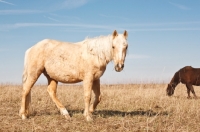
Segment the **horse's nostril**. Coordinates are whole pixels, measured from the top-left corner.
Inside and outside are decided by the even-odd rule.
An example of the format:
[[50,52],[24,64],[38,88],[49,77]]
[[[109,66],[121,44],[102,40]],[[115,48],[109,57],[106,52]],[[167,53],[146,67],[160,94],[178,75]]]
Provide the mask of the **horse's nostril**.
[[123,65],[122,63],[121,68],[124,68],[124,64]]

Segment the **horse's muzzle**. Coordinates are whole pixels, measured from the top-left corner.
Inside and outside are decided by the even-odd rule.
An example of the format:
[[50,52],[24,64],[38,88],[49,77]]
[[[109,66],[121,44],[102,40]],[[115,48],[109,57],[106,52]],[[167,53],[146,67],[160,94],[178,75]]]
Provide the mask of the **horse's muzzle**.
[[166,94],[168,96],[172,96],[173,94],[173,92],[167,91]]
[[118,64],[116,65],[115,66],[115,71],[119,72],[123,70],[124,66],[124,64]]

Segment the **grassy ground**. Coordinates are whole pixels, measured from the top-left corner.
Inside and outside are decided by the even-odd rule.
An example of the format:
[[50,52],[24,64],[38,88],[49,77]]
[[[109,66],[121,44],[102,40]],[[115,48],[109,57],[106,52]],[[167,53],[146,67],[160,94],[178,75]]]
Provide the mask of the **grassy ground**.
[[[93,114],[94,118],[94,122],[86,122],[86,121],[82,113],[84,108],[83,95],[83,90],[82,86],[68,85],[63,85],[58,87],[58,97],[68,110],[72,117],[72,121],[67,121],[59,112],[55,105],[50,98],[46,90],[46,86],[34,86],[32,90],[32,113],[28,120],[22,120],[18,115],[21,99],[21,86],[13,85],[8,84],[8,85],[2,84],[0,87],[0,131],[58,131],[79,132],[85,131],[90,132],[94,131],[111,132],[122,131],[120,132],[129,131],[135,131],[140,132],[146,131],[150,132],[154,131],[179,132],[196,132],[200,131],[200,114],[199,110],[200,106],[200,99],[187,99],[186,87],[180,83],[176,89],[173,97],[167,97],[165,92],[167,84],[156,84],[114,85],[101,85],[102,97],[102,101],[98,106],[96,112]],[[200,90],[198,87],[194,87],[196,94],[200,96]]]

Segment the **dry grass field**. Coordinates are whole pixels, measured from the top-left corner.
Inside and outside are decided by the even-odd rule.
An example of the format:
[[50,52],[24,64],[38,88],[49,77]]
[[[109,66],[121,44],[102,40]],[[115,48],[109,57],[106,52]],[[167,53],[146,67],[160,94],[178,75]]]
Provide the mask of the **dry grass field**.
[[[165,92],[167,84],[136,84],[114,85],[101,85],[102,100],[98,106],[96,112],[93,114],[94,118],[94,122],[87,122],[82,114],[84,109],[83,94],[83,89],[81,85],[60,85],[58,88],[58,97],[67,109],[72,117],[72,121],[67,121],[59,112],[55,105],[50,98],[46,90],[46,86],[37,85],[32,88],[32,113],[28,120],[22,120],[18,115],[21,99],[21,91],[22,87],[18,85],[6,84],[0,84],[0,131],[16,131],[14,132],[23,131],[27,132],[32,131],[36,132],[45,131],[53,131],[60,132],[64,131],[71,132],[81,132],[85,131],[90,132],[96,131],[101,132],[114,132],[118,131],[123,132],[127,131],[136,132],[152,132],[156,131],[177,132],[200,132],[200,99],[187,99],[186,87],[180,83],[175,91],[175,95],[171,97],[167,97]],[[200,88],[194,87],[196,93],[200,98]]]

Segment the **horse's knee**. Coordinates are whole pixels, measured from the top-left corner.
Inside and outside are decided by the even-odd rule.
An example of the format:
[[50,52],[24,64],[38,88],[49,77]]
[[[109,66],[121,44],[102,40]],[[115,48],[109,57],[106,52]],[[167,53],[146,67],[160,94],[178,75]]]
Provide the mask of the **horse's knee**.
[[89,101],[90,103],[91,99],[91,95],[85,95],[84,97],[85,101]]
[[96,103],[100,103],[101,99],[102,99],[100,94],[96,101],[98,102]]
[[22,94],[22,98],[26,99],[29,95],[30,91],[29,89],[24,89],[26,90],[23,90]]
[[195,91],[194,90],[190,91],[194,94],[195,94]]

